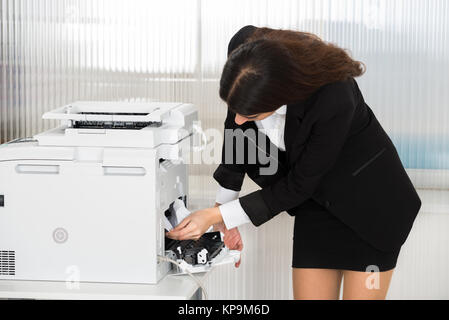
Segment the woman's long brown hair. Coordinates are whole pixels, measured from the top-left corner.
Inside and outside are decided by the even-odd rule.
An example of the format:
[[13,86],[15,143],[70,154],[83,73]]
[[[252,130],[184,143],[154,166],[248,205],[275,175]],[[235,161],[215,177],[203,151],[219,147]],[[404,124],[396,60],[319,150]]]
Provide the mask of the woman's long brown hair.
[[244,115],[251,115],[275,110],[285,104],[298,102],[308,98],[321,87],[329,83],[345,80],[362,75],[365,69],[363,63],[352,59],[347,51],[331,43],[326,43],[314,34],[287,30],[278,30],[267,28],[257,28],[245,42],[230,53],[224,68],[220,82],[220,97],[226,102],[231,111]]

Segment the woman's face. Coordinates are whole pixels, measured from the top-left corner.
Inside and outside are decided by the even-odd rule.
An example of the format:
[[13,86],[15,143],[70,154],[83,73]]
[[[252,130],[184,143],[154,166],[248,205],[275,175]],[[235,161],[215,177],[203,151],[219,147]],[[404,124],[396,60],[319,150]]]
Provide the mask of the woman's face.
[[270,112],[260,113],[258,114],[245,116],[238,114],[236,114],[235,119],[235,123],[239,125],[241,125],[248,121],[253,121],[262,120],[271,115],[276,111],[272,111]]

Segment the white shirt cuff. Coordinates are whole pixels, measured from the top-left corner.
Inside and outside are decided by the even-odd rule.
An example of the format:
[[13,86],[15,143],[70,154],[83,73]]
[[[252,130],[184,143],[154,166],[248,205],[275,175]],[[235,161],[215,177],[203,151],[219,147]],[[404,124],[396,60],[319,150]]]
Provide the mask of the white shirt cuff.
[[225,225],[228,230],[246,223],[252,222],[251,221],[243,209],[238,199],[232,201],[225,203],[219,206],[219,209],[223,219]]
[[217,189],[216,199],[216,203],[223,204],[234,200],[238,198],[239,197],[239,193],[240,192],[229,189],[224,188],[220,186],[219,187],[218,191]]

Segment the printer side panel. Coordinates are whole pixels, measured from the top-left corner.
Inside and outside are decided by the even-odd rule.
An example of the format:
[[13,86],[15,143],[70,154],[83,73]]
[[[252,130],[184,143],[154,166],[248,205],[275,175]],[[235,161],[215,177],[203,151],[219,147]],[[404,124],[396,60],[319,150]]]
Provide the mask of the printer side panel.
[[129,167],[96,161],[21,160],[0,162],[0,193],[3,197],[3,206],[0,206],[0,252],[6,256],[1,261],[5,271],[0,272],[0,279],[37,280],[110,282],[139,283],[156,283],[163,275],[158,269],[155,235],[160,233],[157,211],[156,178],[159,162],[155,156],[149,156],[147,151],[140,159],[137,153],[133,155],[140,165],[133,164]]
[[[157,239],[157,250],[159,255],[165,255],[165,231],[162,218],[165,213],[173,202],[177,199],[187,200],[188,190],[188,167],[186,164],[179,162],[175,162],[168,160],[161,160],[158,170],[158,174],[156,195],[158,211],[157,219],[159,233]],[[160,272],[164,272],[168,266],[164,266]],[[169,270],[172,266],[168,265]]]

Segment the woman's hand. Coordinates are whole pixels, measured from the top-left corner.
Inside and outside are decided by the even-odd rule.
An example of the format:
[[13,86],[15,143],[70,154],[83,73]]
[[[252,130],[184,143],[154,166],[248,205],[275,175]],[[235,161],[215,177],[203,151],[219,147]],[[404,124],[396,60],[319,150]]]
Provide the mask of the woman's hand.
[[[237,227],[228,230],[223,222],[221,214],[218,207],[220,205],[216,203],[215,207],[197,211],[191,214],[187,217],[177,226],[165,235],[168,237],[177,240],[183,240],[192,239],[197,240],[208,230],[211,225],[213,225],[215,231],[219,231],[224,234],[223,242],[231,250],[237,250],[242,251],[243,247],[241,236]],[[235,264],[235,267],[240,267],[241,259]]]
[[[242,251],[243,249],[243,244],[240,233],[237,227],[228,230],[223,222],[219,223],[214,225],[214,231],[218,231],[224,234],[223,241],[226,246],[227,247],[231,250],[235,250]],[[241,258],[236,264],[235,262],[235,267],[239,267],[239,266],[241,262]]]
[[[223,240],[226,246],[231,250],[235,250],[242,251],[243,249],[243,244],[240,233],[237,227],[231,229],[226,231],[224,234],[224,238]],[[235,262],[235,267],[239,267],[241,263],[241,257],[240,259],[236,264]]]
[[[231,250],[235,250],[242,251],[243,249],[243,243],[241,237],[241,236],[237,227],[228,230],[225,225],[224,222],[221,222],[217,224],[214,224],[214,231],[219,231],[224,234],[224,236],[223,240],[225,245]],[[236,264],[235,262],[235,267],[239,267],[241,263],[241,257],[240,259]],[[217,207],[221,204],[215,202],[215,207]]]
[[197,240],[208,230],[210,226],[222,223],[222,217],[218,207],[214,207],[194,212],[181,221],[175,228],[166,234],[169,238],[177,240],[183,240],[192,239]]

